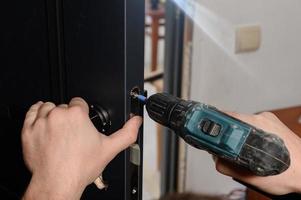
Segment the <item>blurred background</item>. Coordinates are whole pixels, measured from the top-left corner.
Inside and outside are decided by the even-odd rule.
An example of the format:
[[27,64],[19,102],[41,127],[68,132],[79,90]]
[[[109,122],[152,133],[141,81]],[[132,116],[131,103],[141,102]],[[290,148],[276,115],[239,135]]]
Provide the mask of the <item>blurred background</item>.
[[[297,134],[301,134],[300,118],[301,114],[301,92],[300,87],[301,61],[300,57],[301,45],[301,2],[297,0],[280,1],[266,0],[241,1],[233,0],[224,1],[218,0],[146,0],[145,5],[145,88],[149,94],[165,91],[185,99],[190,99],[210,104],[222,109],[245,113],[255,113],[263,111],[272,111],[290,128]],[[152,121],[145,114],[144,135],[144,155],[143,200],[157,199],[166,193],[179,192],[191,192],[200,195],[197,199],[206,199],[213,195],[220,199],[254,199],[264,200],[268,199],[227,177],[216,172],[211,156],[207,153],[186,145],[182,140]]]

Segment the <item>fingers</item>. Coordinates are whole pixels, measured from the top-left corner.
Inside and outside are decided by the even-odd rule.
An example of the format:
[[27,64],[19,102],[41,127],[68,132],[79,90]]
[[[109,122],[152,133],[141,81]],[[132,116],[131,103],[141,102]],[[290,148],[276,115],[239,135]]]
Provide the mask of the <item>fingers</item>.
[[232,165],[226,161],[222,159],[216,157],[214,160],[216,164],[216,170],[222,174],[228,176],[229,176],[242,181],[245,182],[249,182],[246,179],[247,174],[241,171],[241,169],[236,166]]
[[123,126],[124,127],[113,134],[109,136],[110,140],[111,149],[114,154],[116,154],[125,149],[136,141],[139,129],[142,123],[142,118],[138,116],[136,116],[127,121],[127,123]]
[[233,177],[238,179],[242,179],[242,177],[245,177],[250,175],[250,173],[244,169],[243,169],[240,167],[233,164],[226,160],[217,157],[216,156],[214,160],[216,164],[216,167],[217,171],[225,175]]
[[[41,101],[40,101],[35,104],[31,106],[26,115],[24,123],[24,127],[28,127],[32,125],[38,117],[39,118],[46,118],[49,113],[49,112],[55,108],[56,108],[55,104],[51,102],[48,102],[44,103]],[[73,98],[70,102],[69,106],[66,104],[62,104],[56,107],[65,108],[77,106],[84,110],[84,111],[88,113],[89,111],[88,105],[82,98],[76,97],[78,98]]]
[[250,124],[253,124],[254,126],[254,123],[258,124],[258,122],[262,122],[268,120],[270,120],[277,123],[281,122],[277,117],[277,116],[270,112],[264,112],[254,115],[243,114],[232,112],[227,111],[223,113],[225,113],[233,117],[241,120]]
[[24,122],[24,127],[28,127],[32,125],[36,119],[38,111],[40,107],[43,103],[44,102],[40,101],[38,102],[30,107],[30,108],[26,114],[26,116]]
[[37,118],[46,118],[50,111],[56,107],[54,103],[50,102],[45,102],[47,103],[42,104],[39,109],[38,111]]
[[277,116],[271,112],[262,112],[256,115],[259,116],[260,116],[273,121],[276,122],[281,122]]
[[72,107],[80,107],[85,113],[89,114],[89,107],[85,100],[79,97],[76,97],[72,99],[71,100],[69,104],[70,109]]
[[254,115],[242,114],[234,112],[226,111],[222,111],[225,113],[235,118],[245,122],[249,123],[253,122],[253,119]]
[[244,169],[239,166],[234,165],[228,161],[220,158],[216,158],[215,162],[217,171],[224,175],[232,177],[238,180],[240,180],[246,183],[253,185],[260,183],[263,181],[264,181],[264,177],[255,176],[245,169]]
[[[119,130],[113,134],[109,136],[105,136],[106,138],[107,143],[106,144],[107,148],[105,148],[108,157],[107,158],[108,162],[114,158],[117,154],[128,147],[136,141],[140,126],[141,126],[142,122],[142,118],[139,116],[135,116],[130,118],[123,127],[123,128]],[[102,189],[106,187],[101,176],[94,181],[94,182],[99,189]],[[100,151],[104,151],[103,146],[102,146],[100,150]]]
[[61,104],[56,107],[63,108],[68,108],[68,105],[66,104]]

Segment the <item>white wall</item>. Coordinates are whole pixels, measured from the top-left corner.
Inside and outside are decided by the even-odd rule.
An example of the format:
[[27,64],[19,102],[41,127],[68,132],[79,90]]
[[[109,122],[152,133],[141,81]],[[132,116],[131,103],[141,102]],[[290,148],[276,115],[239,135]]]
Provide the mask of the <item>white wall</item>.
[[[213,38],[206,31],[206,27],[195,28],[194,34],[191,88],[191,98],[196,100],[214,105],[222,109],[231,110],[250,113],[277,108],[301,104],[301,0],[198,0],[197,2],[211,13],[215,14],[215,18],[228,23],[229,30],[234,32],[235,26],[246,24],[260,24],[262,32],[262,43],[260,49],[255,52],[239,54],[234,54],[234,50],[231,45],[222,45],[223,41],[235,41],[227,35],[216,34],[217,38]],[[238,185],[230,179],[220,175],[216,172],[211,158],[207,153],[199,151],[189,147],[187,155],[187,167],[186,190],[199,192],[220,193],[226,193]],[[210,30],[224,32],[218,27],[214,27]],[[216,24],[212,26],[218,26],[218,22]]]

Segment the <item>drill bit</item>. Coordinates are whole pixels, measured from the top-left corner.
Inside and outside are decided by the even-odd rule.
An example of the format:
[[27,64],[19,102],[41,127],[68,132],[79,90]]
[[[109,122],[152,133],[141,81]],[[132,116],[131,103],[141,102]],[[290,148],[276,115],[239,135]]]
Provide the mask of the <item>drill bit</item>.
[[146,104],[147,98],[146,97],[135,92],[131,92],[131,96],[133,96],[133,98],[137,98],[138,100],[144,104]]
[[147,98],[145,96],[141,95],[137,95],[138,100],[139,100],[143,103],[145,104],[147,100]]

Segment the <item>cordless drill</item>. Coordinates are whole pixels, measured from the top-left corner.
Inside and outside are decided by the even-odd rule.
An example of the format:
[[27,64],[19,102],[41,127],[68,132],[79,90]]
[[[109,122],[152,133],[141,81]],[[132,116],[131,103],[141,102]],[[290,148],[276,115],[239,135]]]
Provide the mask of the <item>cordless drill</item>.
[[220,111],[215,107],[205,104],[193,101],[189,101],[183,100],[165,93],[158,93],[147,98],[139,94],[132,94],[132,96],[144,104],[150,118],[162,125],[166,126],[172,130],[189,144],[199,149],[205,150],[214,155],[222,158],[244,167],[248,169],[256,175],[261,176],[267,176],[279,174],[285,171],[290,166],[290,159],[289,152],[281,138],[274,134],[266,132]]

